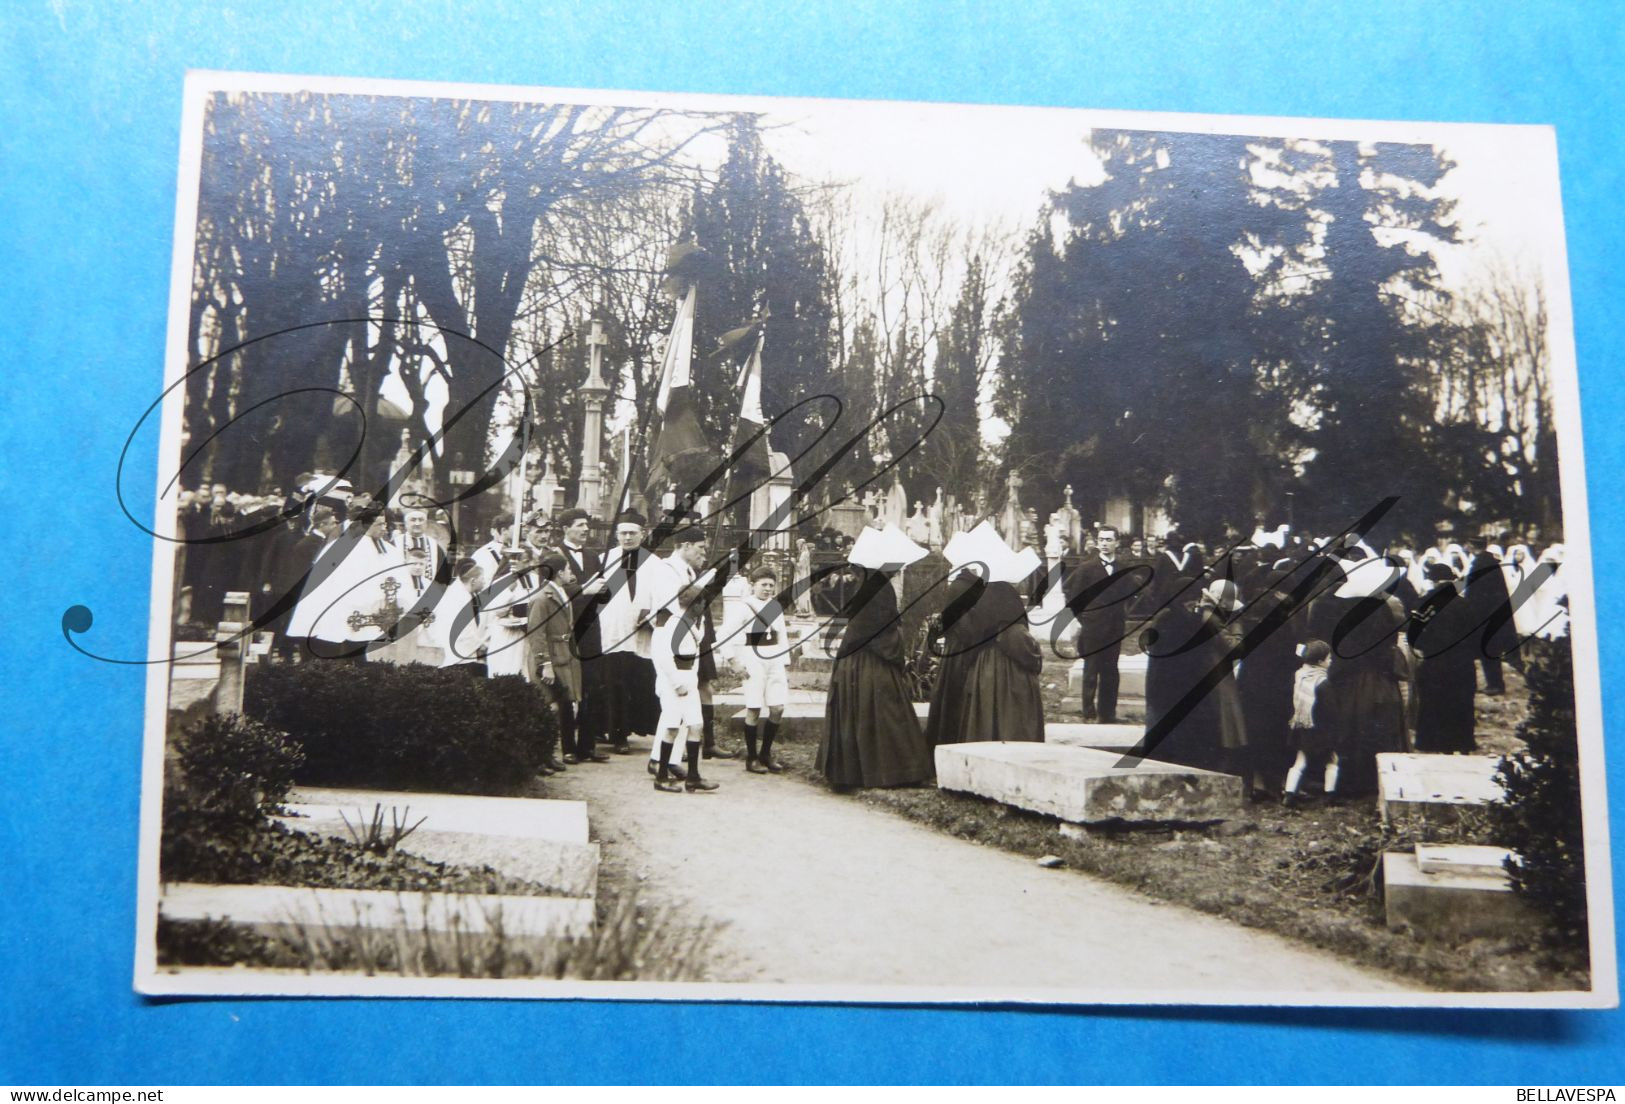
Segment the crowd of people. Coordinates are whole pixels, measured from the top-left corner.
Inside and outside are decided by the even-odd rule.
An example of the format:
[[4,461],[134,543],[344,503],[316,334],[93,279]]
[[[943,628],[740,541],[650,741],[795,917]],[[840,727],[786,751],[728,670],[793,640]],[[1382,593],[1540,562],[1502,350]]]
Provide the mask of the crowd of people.
[[[1395,544],[1379,553],[1363,540],[1293,537],[1284,528],[1233,544],[1211,560],[1195,541],[1123,542],[1108,525],[1091,532],[1085,560],[1033,568],[985,524],[944,548],[949,576],[933,644],[940,661],[923,729],[914,718],[900,674],[904,666],[895,597],[885,568],[857,562],[861,582],[844,612],[847,622],[832,680],[820,767],[836,786],[896,785],[930,780],[932,747],[956,742],[1045,739],[1040,635],[1074,645],[1083,662],[1081,705],[1085,722],[1116,724],[1121,658],[1126,643],[1145,656],[1145,722],[1137,755],[1239,775],[1250,798],[1303,802],[1305,778],[1318,779],[1328,800],[1367,795],[1375,790],[1378,752],[1473,752],[1479,670],[1488,696],[1505,693],[1503,663],[1521,666],[1524,647],[1568,632],[1563,546],[1554,544],[1536,558],[1525,545],[1442,539],[1421,553]],[[913,558],[893,548],[890,569]]]
[[593,519],[581,509],[531,517],[517,543],[511,523],[493,521],[477,548],[455,547],[444,516],[414,508],[392,510],[333,481],[289,495],[234,496],[221,485],[188,496],[182,508],[183,578],[195,621],[217,616],[224,591],[245,589],[275,657],[432,663],[484,678],[520,677],[537,686],[539,707],[556,711],[561,742],[544,755],[544,774],[634,753],[632,737],[648,739],[648,770],[661,792],[715,792],[702,761],[734,756],[717,742],[714,688],[724,671],[743,680],[745,771],[777,774],[774,746],[787,702],[792,639],[784,615],[812,595],[815,615],[838,626],[817,767],[835,788],[925,784],[934,778],[933,747],[965,741],[1045,739],[1040,635],[1074,644],[1081,659],[1083,720],[1115,724],[1124,644],[1146,655],[1144,756],[1239,774],[1250,793],[1300,801],[1305,779],[1320,779],[1328,796],[1362,795],[1375,789],[1375,754],[1385,751],[1473,751],[1478,671],[1487,694],[1504,693],[1503,661],[1517,666],[1525,641],[1567,631],[1561,544],[1534,555],[1526,543],[1441,539],[1425,550],[1261,531],[1217,554],[1177,536],[1125,542],[1109,525],[1088,532],[1085,558],[1044,565],[1030,548],[1015,553],[986,522],[947,541],[948,572],[933,646],[940,662],[924,723],[915,713],[899,616],[897,574],[929,554],[895,526],[866,528],[856,540],[821,534],[841,563],[810,585],[760,563],[718,572],[704,528],[678,519],[663,522],[656,552],[645,547],[650,522],[633,510],[615,516],[607,550],[592,547]]
[[1486,695],[1504,694],[1503,664],[1521,665],[1525,642],[1566,633],[1568,618],[1560,543],[1535,557],[1523,543],[1504,546],[1474,535],[1456,543],[1445,536],[1423,551],[1395,543],[1380,552],[1356,538],[1317,539],[1261,530],[1210,561],[1201,545],[1170,539],[1149,555],[1120,554],[1118,533],[1103,527],[1096,535],[1097,552],[1060,578],[1064,607],[1078,623],[1077,650],[1084,660],[1082,709],[1085,720],[1115,721],[1119,656],[1133,623],[1146,664],[1146,756],[1239,774],[1252,792],[1295,798],[1306,772],[1324,778],[1326,793],[1349,797],[1374,791],[1377,752],[1472,752],[1476,747],[1474,706],[1480,669]]
[[[707,569],[710,542],[700,525],[665,525],[659,555],[643,547],[649,524],[637,511],[623,511],[612,520],[612,544],[606,551],[592,545],[593,519],[581,509],[529,518],[517,543],[510,523],[493,518],[478,547],[458,549],[443,515],[419,508],[391,509],[339,482],[317,480],[290,499],[264,495],[265,509],[251,512],[227,502],[199,525],[197,496],[189,496],[183,515],[182,605],[195,623],[217,615],[225,592],[247,592],[255,629],[272,634],[269,655],[279,662],[378,660],[433,664],[483,678],[520,677],[537,685],[539,707],[556,711],[560,740],[543,755],[544,775],[633,753],[632,736],[650,739],[648,770],[660,791],[712,793],[718,785],[703,776],[701,759],[738,757],[717,742],[712,688],[723,671],[742,678],[746,706],[744,769],[757,774],[780,773],[773,748],[787,695],[788,637],[779,605],[780,573],[763,566],[732,575]],[[737,624],[717,625],[712,606],[731,580]]]

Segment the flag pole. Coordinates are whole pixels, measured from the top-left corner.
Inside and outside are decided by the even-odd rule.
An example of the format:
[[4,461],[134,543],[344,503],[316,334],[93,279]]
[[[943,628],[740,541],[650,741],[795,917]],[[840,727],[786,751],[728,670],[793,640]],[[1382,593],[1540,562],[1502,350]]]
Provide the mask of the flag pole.
[[518,470],[518,482],[514,490],[514,516],[510,547],[517,548],[521,547],[521,527],[525,496],[528,486],[528,452],[530,445],[530,422],[531,414],[529,385],[523,385],[524,397],[521,413],[521,452]]
[[[716,512],[712,541],[713,545],[720,547],[723,521],[731,498],[737,464],[735,454],[739,447],[740,420],[736,417],[730,435],[730,443],[726,454],[730,460],[720,501],[721,505]],[[746,359],[740,376],[741,388],[746,384],[746,376],[750,372],[752,359],[759,357],[765,338],[765,330],[759,333],[757,348]]]
[[[628,470],[627,481],[622,493],[623,499],[630,491],[632,482],[641,467],[645,478],[650,474],[651,453],[655,435],[651,432],[656,415],[664,419],[669,410],[670,395],[674,389],[669,384],[677,366],[670,360],[672,353],[671,343],[677,339],[677,327],[689,298],[697,293],[697,281],[692,278],[680,279],[675,275],[668,278],[667,289],[677,303],[677,310],[667,347],[663,352],[661,371],[651,409],[640,425],[636,460]],[[647,503],[650,525],[657,530],[666,522],[662,504],[664,493],[660,492],[655,500]],[[668,404],[666,409],[659,408],[663,391]],[[689,372],[692,373],[692,347],[688,353],[690,361]],[[663,434],[666,427],[662,424],[659,431]],[[694,323],[690,312],[689,327]]]

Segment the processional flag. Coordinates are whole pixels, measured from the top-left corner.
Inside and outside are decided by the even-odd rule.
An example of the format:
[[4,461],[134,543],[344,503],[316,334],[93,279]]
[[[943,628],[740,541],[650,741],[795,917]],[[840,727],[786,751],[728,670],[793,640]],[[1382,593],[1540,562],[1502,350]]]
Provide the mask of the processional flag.
[[771,473],[770,449],[761,399],[762,377],[762,356],[765,339],[765,327],[760,327],[757,341],[742,370],[739,387],[741,403],[737,426],[734,432],[735,454],[733,459],[735,479],[741,481],[764,478]]
[[693,333],[696,291],[693,282],[687,282],[686,291],[682,294],[663,357],[652,444],[649,450],[647,497],[652,506],[658,506],[669,486],[675,482],[680,496],[691,490],[716,467],[717,458],[707,446],[695,406],[691,383]]

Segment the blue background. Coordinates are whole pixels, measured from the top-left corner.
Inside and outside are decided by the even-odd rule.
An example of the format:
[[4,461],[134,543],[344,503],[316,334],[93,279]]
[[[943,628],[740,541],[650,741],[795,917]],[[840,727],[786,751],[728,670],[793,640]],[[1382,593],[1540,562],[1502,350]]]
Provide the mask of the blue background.
[[[1625,333],[1619,290],[1623,21],[1613,5],[1398,3],[1011,5],[853,2],[598,4],[303,3],[220,7],[28,1],[0,10],[0,254],[12,258],[0,289],[8,325],[0,434],[0,498],[9,527],[8,600],[0,610],[0,916],[0,1083],[126,1082],[739,1080],[1625,1082],[1625,1023],[1619,1014],[1353,1011],[1026,1011],[429,1001],[145,1001],[131,994],[143,670],[84,660],[62,641],[60,614],[80,602],[96,612],[89,647],[134,656],[145,648],[151,545],[120,513],[113,491],[118,450],[162,380],[183,71],[196,68],[631,89],[957,101],[1223,113],[1555,124],[1559,133],[1596,550],[1608,564],[1625,516],[1609,494],[1625,445],[1611,427],[1625,409],[1616,367]],[[1598,579],[1604,687],[1620,686],[1622,587]],[[135,516],[151,518],[153,443],[134,455]],[[1616,823],[1625,791],[1617,754],[1609,774]],[[785,931],[786,942],[838,938],[838,932]],[[1621,710],[1609,700],[1607,726],[1618,732]]]

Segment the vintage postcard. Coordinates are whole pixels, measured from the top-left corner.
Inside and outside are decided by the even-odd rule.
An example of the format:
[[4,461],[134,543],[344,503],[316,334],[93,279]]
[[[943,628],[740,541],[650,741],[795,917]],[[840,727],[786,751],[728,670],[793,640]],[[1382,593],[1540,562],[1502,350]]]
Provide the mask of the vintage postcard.
[[149,994],[409,995],[952,1002],[1613,1006],[1617,999],[1592,570],[1555,134],[1539,127],[1178,116],[1080,110],[766,99],[193,73],[186,88],[166,375],[130,443],[158,454],[136,986]]

